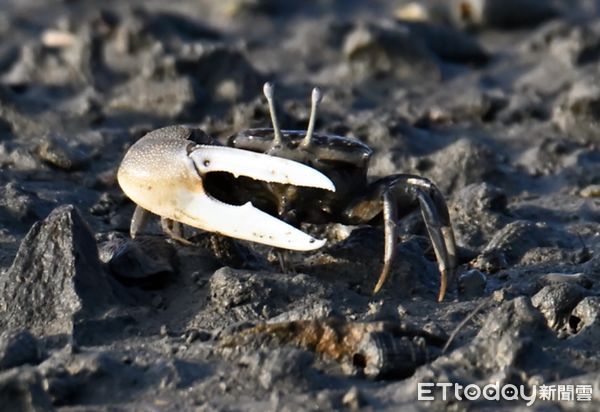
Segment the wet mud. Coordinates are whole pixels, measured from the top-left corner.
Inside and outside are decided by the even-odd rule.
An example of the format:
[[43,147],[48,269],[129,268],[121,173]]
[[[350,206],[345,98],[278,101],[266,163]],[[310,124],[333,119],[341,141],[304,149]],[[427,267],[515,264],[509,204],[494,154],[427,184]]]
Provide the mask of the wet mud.
[[[522,385],[529,391],[540,385],[590,385],[590,400],[535,401],[538,410],[598,410],[600,403],[600,271],[600,3],[596,1],[476,0],[290,2],[281,0],[161,1],[120,2],[0,0],[0,410],[93,410],[464,410],[525,408],[525,400],[469,401],[435,392],[435,400],[418,401],[418,382]],[[412,173],[432,179],[446,196],[458,247],[458,267],[443,302],[437,303],[440,273],[419,210],[400,219],[397,254],[390,278],[378,295],[371,294],[383,263],[384,232],[381,226],[305,225],[301,228],[329,242],[321,249],[310,252],[281,254],[271,248],[185,228],[186,244],[165,237],[157,218],[133,241],[128,233],[135,206],[118,187],[115,173],[126,150],[147,132],[175,123],[196,126],[221,142],[245,128],[271,126],[262,86],[265,81],[275,82],[280,123],[288,129],[306,129],[309,117],[311,87],[318,86],[324,93],[315,130],[357,138],[374,149],[368,173],[371,180],[397,173]]]

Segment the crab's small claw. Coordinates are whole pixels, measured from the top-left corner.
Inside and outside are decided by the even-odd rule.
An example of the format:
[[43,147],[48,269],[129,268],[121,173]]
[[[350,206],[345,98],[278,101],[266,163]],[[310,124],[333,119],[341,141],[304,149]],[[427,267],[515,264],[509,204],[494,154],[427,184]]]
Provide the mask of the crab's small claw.
[[126,154],[118,172],[118,181],[124,192],[138,205],[155,214],[198,228],[236,238],[292,250],[312,250],[321,247],[325,243],[256,208],[249,202],[241,206],[224,203],[213,197],[205,190],[202,177],[210,172],[228,172],[235,176],[243,176],[262,181],[319,188],[335,192],[335,186],[326,176],[316,170],[297,162],[281,158],[228,147],[200,145],[178,137],[165,137],[163,133],[152,132],[135,143]]

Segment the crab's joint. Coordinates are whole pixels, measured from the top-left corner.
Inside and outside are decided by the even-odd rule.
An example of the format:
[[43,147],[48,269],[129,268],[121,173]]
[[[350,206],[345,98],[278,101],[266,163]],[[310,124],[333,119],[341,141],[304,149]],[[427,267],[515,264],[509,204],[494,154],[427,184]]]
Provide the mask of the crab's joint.
[[[304,251],[316,249],[324,245],[325,241],[314,238],[283,221],[256,208],[249,202],[240,206],[224,203],[206,191],[202,180],[206,175],[215,172],[226,172],[234,176],[243,176],[253,179],[273,183],[318,188],[335,192],[335,187],[329,178],[313,168],[291,160],[228,147],[205,145],[190,146],[188,140],[168,133],[169,127],[149,133],[133,145],[126,154],[118,172],[118,181],[124,192],[139,206],[139,210],[145,210],[167,219],[201,229],[232,237],[286,249]],[[133,236],[139,230],[144,217],[142,212],[136,212],[132,228]]]

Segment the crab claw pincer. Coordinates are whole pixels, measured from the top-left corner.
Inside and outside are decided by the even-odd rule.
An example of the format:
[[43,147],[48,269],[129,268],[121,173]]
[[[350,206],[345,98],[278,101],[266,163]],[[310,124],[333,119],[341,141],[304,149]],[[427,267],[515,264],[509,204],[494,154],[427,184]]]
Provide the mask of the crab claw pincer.
[[163,128],[145,135],[128,150],[118,170],[118,181],[125,194],[141,207],[157,215],[198,228],[232,237],[286,249],[302,251],[317,249],[325,243],[266,213],[256,208],[249,202],[240,206],[225,203],[210,195],[204,188],[203,177],[212,172],[227,172],[236,177],[243,176],[267,182],[319,188],[335,192],[335,187],[329,178],[312,168],[297,162],[277,157],[229,147],[197,144],[174,133],[169,135]]

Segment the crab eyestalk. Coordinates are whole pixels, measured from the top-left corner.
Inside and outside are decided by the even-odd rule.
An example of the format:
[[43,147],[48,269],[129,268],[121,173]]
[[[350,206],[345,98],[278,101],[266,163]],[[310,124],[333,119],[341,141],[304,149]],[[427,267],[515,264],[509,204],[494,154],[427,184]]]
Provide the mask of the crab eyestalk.
[[274,133],[274,137],[272,145],[272,149],[281,146],[282,142],[282,135],[281,131],[276,114],[274,99],[274,90],[275,88],[272,82],[266,82],[263,87],[263,92],[267,100],[271,119],[273,127]]
[[319,88],[315,87],[312,91],[311,98],[311,108],[309,122],[306,134],[301,144],[301,147],[306,147],[310,146],[312,137],[314,130],[316,119],[318,106],[322,99],[322,94]]

